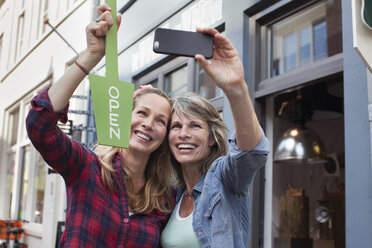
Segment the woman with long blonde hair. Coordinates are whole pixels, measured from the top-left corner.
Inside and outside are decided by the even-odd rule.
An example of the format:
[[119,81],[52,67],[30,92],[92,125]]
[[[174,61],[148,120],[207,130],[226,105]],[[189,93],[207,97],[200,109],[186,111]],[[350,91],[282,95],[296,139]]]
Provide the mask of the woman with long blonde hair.
[[[93,67],[101,60],[105,52],[105,37],[113,22],[109,6],[105,4],[97,8],[100,18],[96,21],[89,24],[86,29],[87,41],[87,47],[59,80],[32,100],[32,108],[29,113],[26,122],[29,138],[47,163],[62,176],[66,184],[67,200],[66,225],[59,247],[155,247],[159,245],[160,234],[163,229],[172,209],[171,169],[167,139],[168,122],[170,118],[171,101],[162,90],[149,87],[144,87],[135,92],[131,123],[131,131],[128,149],[97,145],[93,151],[71,139],[60,130],[57,125],[58,119],[66,123],[67,117],[68,101],[79,84]],[[121,21],[118,16],[118,27]]]

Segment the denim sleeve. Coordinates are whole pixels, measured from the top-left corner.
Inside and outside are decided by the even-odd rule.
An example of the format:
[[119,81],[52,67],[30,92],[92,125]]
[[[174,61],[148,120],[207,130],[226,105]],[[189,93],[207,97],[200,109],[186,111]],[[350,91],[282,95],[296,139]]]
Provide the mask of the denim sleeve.
[[270,151],[270,144],[261,128],[262,137],[260,143],[253,149],[249,151],[242,151],[238,148],[235,137],[235,131],[229,139],[229,153],[225,156],[218,159],[216,161],[212,167],[216,172],[216,174],[220,179],[224,186],[233,193],[245,196],[248,194],[249,187],[253,180],[254,176],[259,168],[260,168],[266,163],[267,155]]

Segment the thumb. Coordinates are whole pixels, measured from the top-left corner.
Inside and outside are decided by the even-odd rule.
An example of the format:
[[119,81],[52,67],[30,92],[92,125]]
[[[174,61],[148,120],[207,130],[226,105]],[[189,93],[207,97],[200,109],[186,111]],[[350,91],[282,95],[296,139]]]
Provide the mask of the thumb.
[[209,67],[211,64],[211,62],[207,60],[204,56],[200,54],[197,54],[196,53],[195,58],[198,62],[201,67],[207,72],[209,71]]

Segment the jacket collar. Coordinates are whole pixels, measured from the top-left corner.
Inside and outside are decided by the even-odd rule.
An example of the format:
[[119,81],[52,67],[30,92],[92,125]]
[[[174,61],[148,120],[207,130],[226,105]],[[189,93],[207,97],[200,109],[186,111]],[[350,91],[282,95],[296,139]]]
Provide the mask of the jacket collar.
[[[197,184],[193,187],[193,189],[191,193],[193,196],[195,200],[197,196],[202,193],[202,189],[204,184],[205,174],[202,174],[202,175],[199,180]],[[186,188],[187,187],[178,187],[177,189],[176,202],[177,204],[180,199]]]

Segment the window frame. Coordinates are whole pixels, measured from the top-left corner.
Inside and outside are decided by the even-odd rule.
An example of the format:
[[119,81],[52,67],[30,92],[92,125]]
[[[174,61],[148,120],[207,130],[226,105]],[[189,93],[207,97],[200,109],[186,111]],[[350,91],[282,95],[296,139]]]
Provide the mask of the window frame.
[[[257,41],[249,43],[250,59],[249,63],[250,65],[249,71],[255,72],[250,75],[250,80],[253,80],[256,89],[254,95],[256,99],[283,91],[289,88],[299,87],[311,81],[315,81],[330,75],[341,73],[343,70],[343,54],[342,52],[304,65],[277,76],[269,78],[270,68],[270,63],[268,63],[269,54],[271,53],[268,34],[268,27],[292,15],[326,0],[311,0],[305,3],[302,1],[294,1],[284,0],[273,4],[260,12],[252,12],[253,10],[249,9],[245,11],[247,15],[250,29],[254,32],[255,36],[251,39]],[[265,43],[260,44],[263,40]]]
[[[267,61],[269,57],[271,44],[269,44],[268,33],[268,26],[280,21],[309,7],[314,6],[324,0],[309,0],[305,1],[283,0],[279,0],[265,1],[261,0],[254,4],[244,12],[246,14],[245,27],[247,31],[247,36],[244,44],[248,43],[246,50],[249,50],[249,56],[246,60],[250,72],[249,77],[250,86],[253,86],[254,91],[252,97],[256,103],[255,108],[263,111],[258,117],[263,120],[266,137],[270,140],[274,140],[274,134],[276,126],[274,124],[274,95],[291,90],[298,89],[307,85],[338,76],[342,76],[343,69],[343,51],[312,63],[306,64],[289,72],[274,77],[268,78],[267,76],[270,71],[270,63]],[[255,228],[251,231],[251,237],[252,247],[272,247],[274,243],[273,229],[275,228],[272,222],[274,201],[273,188],[273,159],[271,154],[266,163],[269,166],[264,167],[257,173],[256,178],[253,183],[252,202],[252,212],[257,213],[252,218],[252,224]]]
[[[4,214],[4,218],[13,219],[18,219],[20,208],[19,204],[21,199],[21,191],[23,180],[22,176],[23,172],[22,164],[23,152],[26,147],[29,147],[29,159],[28,183],[25,201],[26,206],[31,206],[34,202],[35,178],[36,171],[35,168],[38,159],[36,149],[32,146],[31,142],[28,138],[24,121],[20,121],[25,119],[30,108],[30,102],[34,96],[38,94],[45,88],[50,85],[52,81],[51,76],[36,88],[14,103],[4,111],[5,120],[4,123],[4,127],[6,131],[4,135],[4,148],[2,152],[3,156],[5,159],[6,168],[8,168],[9,160],[9,156],[14,155],[14,170],[12,190],[13,195],[11,201],[10,206],[5,206],[3,214]],[[19,110],[19,117],[16,143],[12,146],[10,142],[11,136],[10,131],[13,126],[10,115],[18,108]],[[40,236],[41,238],[43,222],[39,223],[30,222],[30,223],[25,224],[25,228],[32,230],[33,235]],[[27,207],[27,209],[21,219],[31,220],[32,212],[33,207]],[[7,169],[4,169],[6,172],[1,174],[4,180],[8,175]],[[2,192],[5,200],[10,198],[6,195],[10,192]],[[44,191],[44,202],[43,210],[45,210],[45,199],[46,191]],[[45,166],[45,175],[47,175],[47,166]]]

